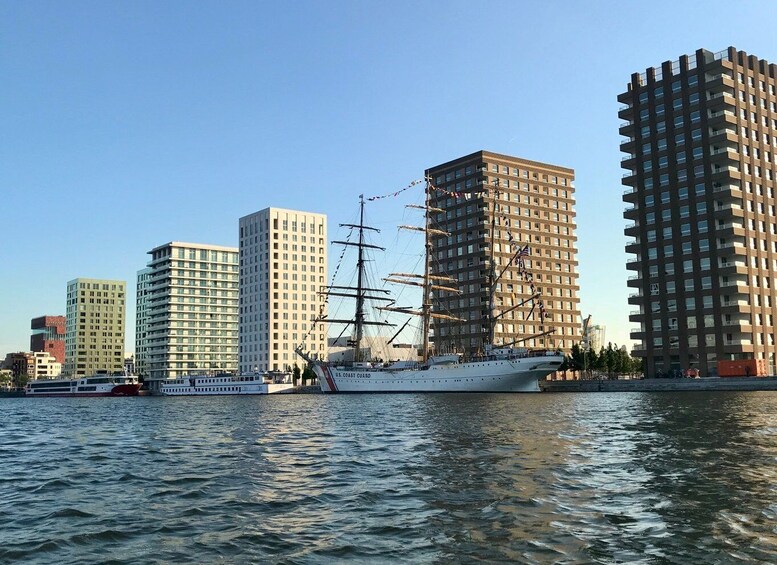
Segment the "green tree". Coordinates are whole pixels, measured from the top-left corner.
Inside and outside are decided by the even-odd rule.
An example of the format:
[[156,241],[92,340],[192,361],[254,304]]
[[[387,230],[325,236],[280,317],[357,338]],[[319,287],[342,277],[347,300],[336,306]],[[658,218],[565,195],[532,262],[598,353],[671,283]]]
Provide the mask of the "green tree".
[[620,374],[631,373],[631,361],[628,354],[624,348],[618,348],[616,343],[615,347],[615,365],[614,369],[615,373]]
[[24,388],[29,380],[29,377],[25,374],[21,374],[13,378],[14,387],[19,388]]
[[610,341],[607,347],[604,352],[604,364],[607,372],[610,377],[614,377],[616,375],[618,366],[617,359],[617,350]]
[[574,371],[580,371],[584,369],[584,365],[585,361],[584,356],[584,352],[581,348],[579,343],[574,343],[571,349],[571,353],[569,359],[569,368]]
[[606,353],[604,347],[602,347],[597,355],[595,352],[591,351],[592,356],[589,364],[589,368],[592,368],[598,371],[607,371],[607,364]]
[[310,384],[314,384],[316,380],[316,376],[313,370],[309,366],[304,369],[302,375],[302,379],[303,385],[308,382],[310,382]]
[[292,381],[294,386],[297,386],[300,381],[301,373],[299,366],[295,363],[293,367],[292,376]]

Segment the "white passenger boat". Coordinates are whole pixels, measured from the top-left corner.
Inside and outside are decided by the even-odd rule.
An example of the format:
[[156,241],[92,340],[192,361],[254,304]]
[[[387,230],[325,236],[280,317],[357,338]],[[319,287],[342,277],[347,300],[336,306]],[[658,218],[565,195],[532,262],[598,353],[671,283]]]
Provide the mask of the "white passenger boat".
[[295,387],[289,378],[273,378],[266,375],[242,375],[220,374],[214,375],[190,376],[153,381],[151,388],[152,393],[167,396],[207,396],[230,395],[254,395],[273,394],[287,392]]
[[25,396],[30,397],[97,397],[120,396],[137,396],[141,385],[137,376],[131,375],[117,375],[100,374],[92,376],[73,379],[41,379],[29,381],[25,388]]

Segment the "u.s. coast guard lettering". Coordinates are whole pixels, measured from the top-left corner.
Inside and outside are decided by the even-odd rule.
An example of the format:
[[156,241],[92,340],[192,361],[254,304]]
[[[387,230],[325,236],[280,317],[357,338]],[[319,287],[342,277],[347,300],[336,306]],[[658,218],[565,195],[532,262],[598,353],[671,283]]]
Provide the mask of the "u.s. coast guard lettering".
[[368,373],[350,373],[346,372],[348,373],[341,373],[337,376],[339,377],[348,378],[355,378],[368,379],[372,376]]

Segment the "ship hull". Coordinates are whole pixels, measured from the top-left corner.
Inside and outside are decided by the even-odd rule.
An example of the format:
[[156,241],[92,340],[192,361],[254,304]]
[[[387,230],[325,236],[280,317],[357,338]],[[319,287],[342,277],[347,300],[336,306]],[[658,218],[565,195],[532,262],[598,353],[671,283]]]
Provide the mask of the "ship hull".
[[99,374],[93,376],[70,379],[47,379],[30,381],[25,388],[25,396],[30,397],[101,397],[138,396],[141,385],[135,375],[115,375]]
[[426,368],[394,370],[388,369],[336,367],[329,364],[315,364],[314,369],[322,391],[326,393],[399,393],[422,392],[540,392],[538,381],[559,368],[564,359],[560,355],[514,359],[480,361],[434,366]]
[[61,398],[70,397],[111,397],[138,396],[141,384],[123,385],[118,385],[106,390],[85,392],[78,391],[68,392],[27,392],[26,397],[57,397]]
[[237,387],[239,386],[209,386],[194,387],[182,385],[164,386],[156,394],[163,396],[230,396],[261,395],[287,393],[295,387],[291,384],[260,384],[260,385]]

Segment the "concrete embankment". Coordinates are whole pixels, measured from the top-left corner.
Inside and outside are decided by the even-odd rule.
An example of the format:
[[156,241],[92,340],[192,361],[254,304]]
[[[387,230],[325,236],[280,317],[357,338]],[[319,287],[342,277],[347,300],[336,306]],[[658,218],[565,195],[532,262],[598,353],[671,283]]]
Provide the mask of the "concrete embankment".
[[635,392],[690,391],[777,391],[777,377],[731,377],[729,378],[707,378],[695,379],[685,378],[671,379],[667,378],[657,379],[609,380],[588,380],[544,381],[539,382],[540,389],[544,392]]
[[283,394],[318,394],[322,393],[321,389],[319,385],[309,385],[305,386],[297,386],[291,389],[280,392]]

